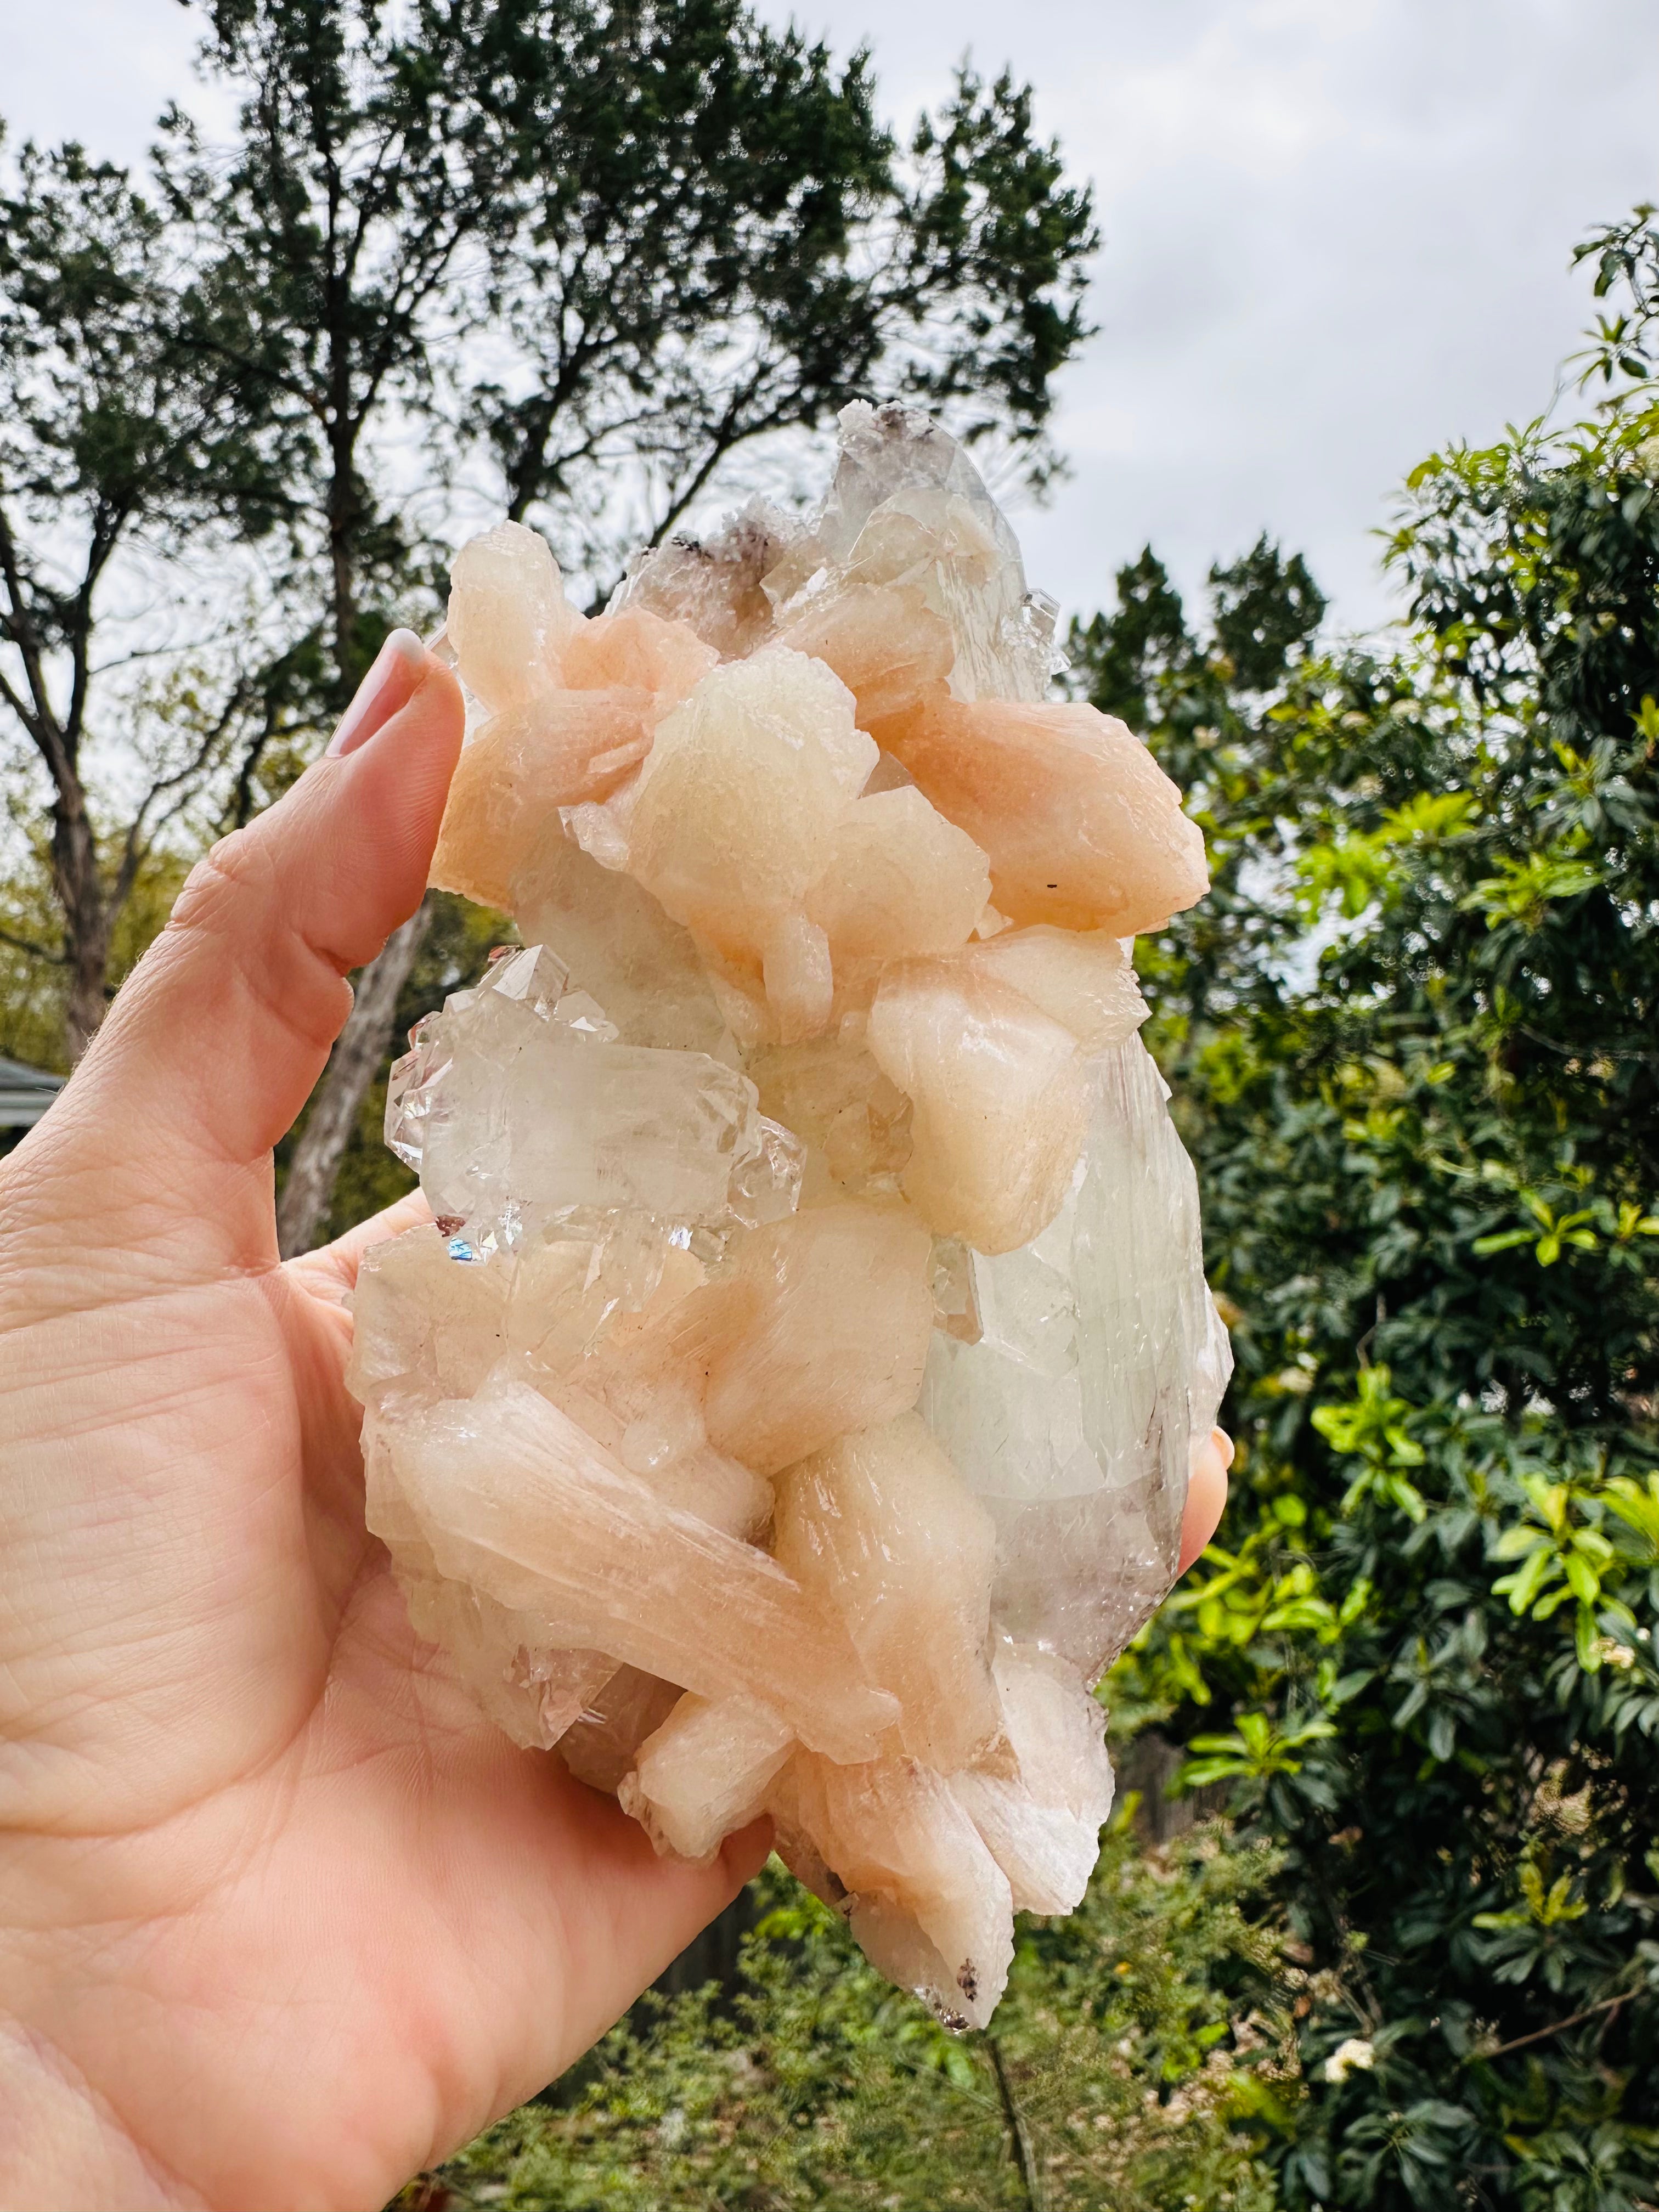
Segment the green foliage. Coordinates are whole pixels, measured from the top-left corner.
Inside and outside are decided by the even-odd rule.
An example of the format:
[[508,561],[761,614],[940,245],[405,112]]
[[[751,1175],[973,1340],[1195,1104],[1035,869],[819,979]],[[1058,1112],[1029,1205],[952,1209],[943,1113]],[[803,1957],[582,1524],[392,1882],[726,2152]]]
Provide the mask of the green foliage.
[[264,0],[204,0],[206,66],[244,105],[230,157],[170,117],[158,177],[167,202],[209,238],[189,336],[282,439],[295,547],[327,600],[343,677],[356,673],[422,559],[439,566],[376,448],[401,409],[425,427],[425,468],[488,465],[510,514],[545,524],[564,563],[604,594],[628,550],[670,530],[718,472],[753,442],[821,426],[852,397],[901,393],[951,412],[969,436],[1005,433],[1041,476],[1053,377],[1084,337],[1081,264],[1095,245],[1087,191],[1066,185],[1058,149],[1032,133],[1030,91],[1006,75],[988,87],[969,72],[902,155],[879,116],[866,54],[839,66],[823,44],[767,26],[740,0],[613,6],[602,0],[426,0],[394,13],[369,0],[274,7]]
[[[0,197],[0,483],[27,514],[67,507],[106,559],[127,528],[155,538],[230,517],[256,529],[268,522],[279,494],[258,422],[222,364],[204,361],[181,327],[189,315],[190,286],[180,282],[178,243],[162,211],[117,167],[94,161],[75,143],[49,153],[29,144],[21,151],[11,189]],[[50,558],[20,547],[36,613],[27,641],[8,620],[7,642],[46,653],[74,649],[79,619],[72,592],[56,587]]]
[[[1072,1923],[1030,1928],[994,2039],[955,2044],[866,1971],[816,1909],[773,1892],[732,2002],[685,1997],[617,2033],[580,2076],[481,2139],[448,2177],[526,2204],[1212,2204],[1623,2212],[1659,2195],[1659,228],[1646,209],[1580,249],[1606,307],[1581,364],[1594,415],[1431,455],[1409,477],[1387,549],[1412,612],[1401,642],[1328,652],[1312,578],[1267,540],[1210,577],[1207,618],[1193,621],[1150,548],[1070,643],[1078,687],[1146,729],[1207,833],[1212,896],[1141,950],[1237,1349],[1238,1479],[1222,1539],[1115,1673],[1115,1706],[1185,1745],[1184,1787],[1226,1792],[1238,1832],[1162,1856],[1115,1832],[1087,1906]],[[868,72],[723,0],[678,8],[216,0],[209,59],[244,101],[235,145],[211,155],[172,118],[153,192],[73,149],[20,157],[0,209],[0,665],[7,713],[52,795],[21,827],[0,972],[9,1048],[51,1062],[42,1024],[67,1000],[71,1043],[156,923],[191,842],[281,788],[389,622],[431,587],[433,553],[376,441],[416,422],[442,468],[474,458],[598,581],[622,542],[670,526],[733,459],[875,386],[942,404],[970,432],[1009,435],[1041,476],[1051,377],[1084,335],[1077,275],[1093,232],[1018,85],[969,76],[902,152],[877,119]],[[96,674],[100,595],[118,556],[166,561],[203,529],[286,549],[254,675],[111,691]],[[454,906],[440,917],[401,1011],[410,1015],[477,969],[491,924]],[[143,744],[141,799],[123,820],[89,797],[82,747]],[[393,1192],[371,1097],[338,1194],[336,1225]],[[512,356],[510,374],[454,341],[488,323]]]
[[1210,572],[1214,644],[1229,665],[1232,685],[1243,693],[1265,692],[1279,684],[1290,658],[1319,628],[1327,604],[1299,554],[1285,561],[1264,534],[1248,555],[1227,568],[1213,567]]
[[956,2039],[866,1966],[841,1923],[775,1869],[758,1883],[763,1910],[729,2002],[711,1988],[670,2001],[646,2000],[574,2075],[487,2133],[437,2175],[411,2185],[404,2203],[478,2201],[561,2212],[673,2206],[890,2208],[1141,2212],[1186,2203],[1268,2212],[1275,2197],[1259,2149],[1291,2128],[1301,2090],[1288,2045],[1288,2014],[1306,1975],[1282,1960],[1273,1933],[1255,1917],[1271,1856],[1209,1829],[1166,1852],[1146,1852],[1120,1820],[1109,1833],[1087,1904],[1073,1919],[1026,1926],[1008,1994],[989,2036]]
[[[66,1073],[65,1011],[71,969],[62,947],[60,917],[51,888],[50,856],[37,848],[27,851],[15,870],[0,878],[0,1048],[1,1054],[52,1073]],[[120,985],[165,922],[188,872],[185,854],[166,843],[145,854],[111,928],[106,974],[112,992]]]
[[[99,607],[120,593],[121,562],[131,598],[149,562],[187,546],[198,560],[222,552],[228,538],[265,530],[279,498],[280,459],[223,364],[207,359],[190,341],[191,274],[177,229],[124,173],[70,145],[51,155],[26,145],[9,177],[0,176],[0,757],[15,836],[6,861],[33,861],[55,910],[34,929],[5,929],[8,952],[63,971],[27,992],[38,1001],[60,994],[64,1030],[50,1056],[76,1054],[95,1028],[120,960],[123,915],[146,875],[165,874],[202,787],[224,766],[252,698],[246,681],[234,677],[206,700],[193,656],[180,652],[162,678],[143,675],[113,635],[95,651]],[[121,808],[95,803],[87,763],[101,739],[123,761]],[[196,593],[179,579],[178,618]]]
[[1316,1970],[1297,2032],[1308,2094],[1273,2161],[1291,2206],[1626,2208],[1659,2191],[1658,1656],[1659,1431],[1659,422],[1644,380],[1659,295],[1659,238],[1644,216],[1589,255],[1631,302],[1591,361],[1611,397],[1591,421],[1437,454],[1411,477],[1388,547],[1413,616],[1398,648],[1322,652],[1282,562],[1283,617],[1255,627],[1290,643],[1247,690],[1218,622],[1200,641],[1149,556],[1125,574],[1121,610],[1079,635],[1079,675],[1106,705],[1139,688],[1152,742],[1205,823],[1216,890],[1145,952],[1164,1056],[1204,1189],[1212,1270],[1234,1325],[1239,1471],[1221,1540],[1118,1668],[1113,1694],[1187,1743],[1186,1787],[1224,1787],[1236,1817],[1283,1852],[1279,1897]]

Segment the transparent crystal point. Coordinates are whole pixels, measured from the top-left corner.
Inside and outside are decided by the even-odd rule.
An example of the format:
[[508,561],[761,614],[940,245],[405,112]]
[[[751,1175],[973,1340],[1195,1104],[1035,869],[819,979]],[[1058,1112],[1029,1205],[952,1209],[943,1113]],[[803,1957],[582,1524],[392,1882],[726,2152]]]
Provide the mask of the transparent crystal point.
[[1093,1109],[1073,1187],[1058,1216],[1028,1249],[973,1262],[981,1339],[972,1346],[936,1331],[920,1405],[935,1437],[997,1522],[1000,1551],[993,1614],[1009,1635],[1066,1657],[1092,1682],[1134,1634],[1173,1581],[1193,1446],[1209,1435],[1231,1362],[1204,1279],[1195,1176],[1168,1115],[1166,1090],[1149,1053],[1133,1038],[1092,1064]]
[[1042,606],[1030,609],[1018,542],[963,447],[926,414],[896,404],[876,407],[860,400],[841,410],[839,460],[830,490],[811,529],[786,552],[764,579],[767,593],[788,617],[802,593],[844,586],[912,585],[926,607],[945,622],[955,647],[948,679],[956,696],[1041,699],[1047,691],[1052,668],[1052,617],[1045,628]]
[[787,1213],[799,1182],[799,1149],[759,1115],[755,1085],[730,1066],[704,1054],[623,1044],[590,994],[566,994],[564,966],[543,947],[529,947],[495,964],[476,992],[456,994],[423,1028],[421,1042],[394,1066],[387,1096],[387,1143],[418,1172],[435,1218],[465,1223],[471,1241],[514,1241],[539,1224],[585,1212],[635,1212],[674,1223],[713,1224]]

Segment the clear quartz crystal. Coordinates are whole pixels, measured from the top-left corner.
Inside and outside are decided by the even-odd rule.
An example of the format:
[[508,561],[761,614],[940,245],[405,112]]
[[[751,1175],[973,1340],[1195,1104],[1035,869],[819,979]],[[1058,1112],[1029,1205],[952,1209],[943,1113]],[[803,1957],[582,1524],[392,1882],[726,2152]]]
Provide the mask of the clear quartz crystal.
[[1027,590],[1018,541],[963,447],[928,417],[896,404],[878,407],[854,401],[841,412],[841,457],[830,493],[812,527],[765,579],[769,596],[791,611],[804,592],[834,590],[839,583],[915,584],[927,606],[945,621],[955,643],[950,686],[958,697],[1042,698],[1051,674],[1048,641],[1026,614]]
[[591,1212],[636,1212],[680,1223],[716,1224],[789,1211],[800,1170],[793,1147],[759,1115],[754,1085],[708,1054],[623,1044],[598,1003],[584,992],[565,994],[563,965],[542,947],[528,948],[495,965],[477,991],[458,994],[423,1024],[420,1043],[394,1067],[387,1095],[387,1143],[416,1167],[435,1217],[463,1223],[470,1241],[511,1241],[530,1224]]
[[753,504],[714,538],[673,539],[639,557],[605,616],[581,615],[535,532],[502,525],[457,558],[444,647],[468,694],[468,732],[434,864],[434,882],[511,915],[522,938],[417,1025],[387,1091],[386,1142],[419,1174],[435,1220],[367,1254],[357,1281],[349,1386],[363,1404],[368,1524],[387,1547],[412,1622],[489,1722],[623,1803],[661,1850],[700,1861],[763,1812],[787,1865],[840,1913],[874,1963],[955,2027],[984,2026],[1007,1979],[1016,1911],[1070,1911],[1086,1887],[1114,1789],[1093,1684],[1170,1584],[1192,1457],[1209,1436],[1231,1359],[1203,1273],[1196,1188],[1149,1054],[1128,939],[1202,893],[1202,840],[1140,740],[1091,708],[1051,699],[1055,603],[1027,587],[1015,538],[962,447],[911,410],[847,408],[833,484],[805,522]]
[[1094,1108],[1071,1192],[1052,1223],[1024,1250],[973,1261],[980,1340],[971,1346],[936,1331],[920,1405],[932,1431],[999,1527],[996,1619],[1011,1634],[1066,1657],[1091,1683],[1129,1641],[1173,1581],[1192,1453],[1208,1437],[1231,1364],[1203,1275],[1195,1177],[1168,1115],[1165,1088],[1145,1046],[1132,1039],[1094,1064]]

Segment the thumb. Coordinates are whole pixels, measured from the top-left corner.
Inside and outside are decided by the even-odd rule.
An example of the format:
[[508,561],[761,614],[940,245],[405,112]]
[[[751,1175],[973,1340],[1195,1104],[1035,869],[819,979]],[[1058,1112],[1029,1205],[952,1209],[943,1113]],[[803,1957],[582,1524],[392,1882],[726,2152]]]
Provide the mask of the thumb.
[[1234,1455],[1233,1440],[1217,1426],[1194,1451],[1184,1513],[1177,1572],[1182,1576],[1208,1547],[1219,1525],[1228,1498],[1228,1471]]
[[457,682],[406,630],[389,637],[327,752],[274,808],[215,847],[188,878],[167,925],[123,988],[80,1068],[37,1131],[54,1170],[96,1177],[106,1243],[162,1238],[186,1224],[207,1256],[251,1265],[276,1257],[270,1153],[307,1098],[352,1004],[346,973],[372,958],[420,902],[463,732],[463,707]]

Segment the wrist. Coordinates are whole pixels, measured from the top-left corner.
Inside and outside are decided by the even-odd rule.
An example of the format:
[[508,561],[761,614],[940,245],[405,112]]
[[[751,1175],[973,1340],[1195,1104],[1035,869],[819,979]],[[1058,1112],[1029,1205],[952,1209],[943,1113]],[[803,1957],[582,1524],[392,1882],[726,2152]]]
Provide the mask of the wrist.
[[198,2204],[202,2200],[155,2166],[96,2091],[64,2054],[21,2020],[0,2012],[0,2203],[10,2212],[46,2212],[71,2205],[84,2212],[131,2212]]

